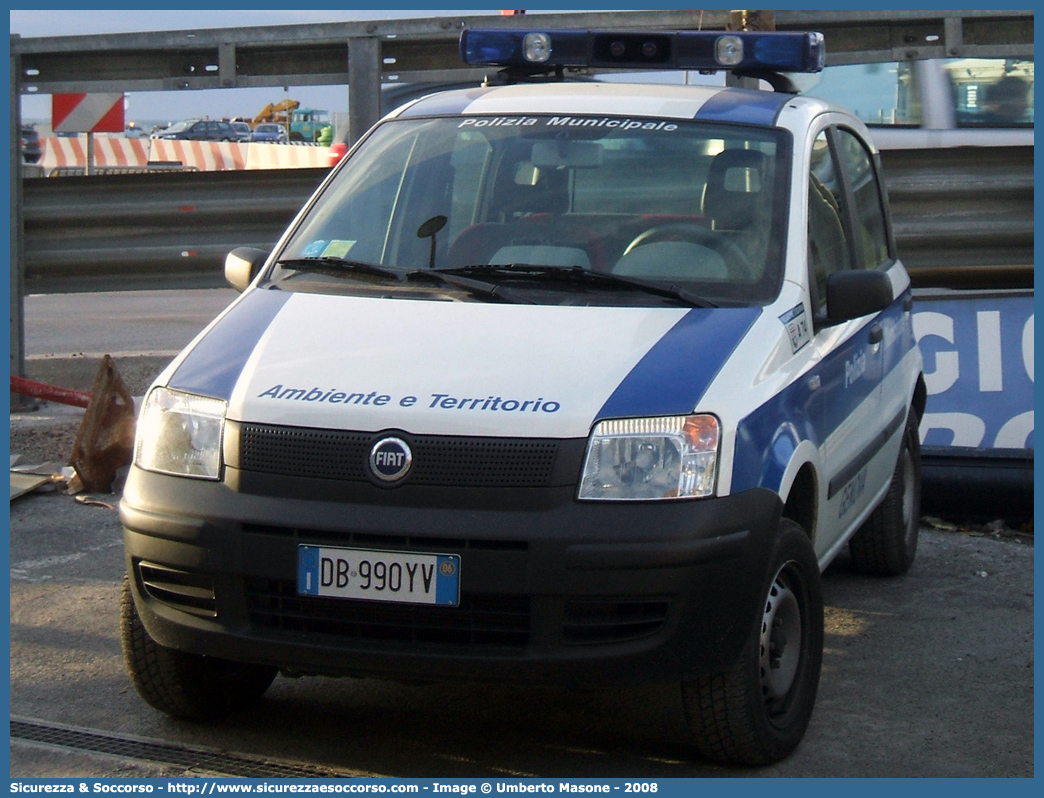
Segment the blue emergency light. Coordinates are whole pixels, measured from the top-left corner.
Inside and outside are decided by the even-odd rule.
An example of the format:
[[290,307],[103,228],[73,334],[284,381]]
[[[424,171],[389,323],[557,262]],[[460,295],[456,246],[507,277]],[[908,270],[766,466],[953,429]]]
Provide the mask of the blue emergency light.
[[525,30],[467,29],[460,36],[460,57],[467,64],[533,68],[578,67],[636,69],[729,70],[755,72],[819,72],[825,65],[824,35],[817,32],[723,32],[719,31],[625,32],[571,30],[536,31]]

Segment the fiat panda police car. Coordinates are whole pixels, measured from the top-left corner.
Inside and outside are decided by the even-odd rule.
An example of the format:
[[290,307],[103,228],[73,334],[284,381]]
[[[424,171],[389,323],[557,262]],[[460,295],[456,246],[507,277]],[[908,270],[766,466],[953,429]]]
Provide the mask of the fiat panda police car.
[[521,681],[588,686],[667,680],[679,682],[696,752],[724,762],[762,764],[784,757],[799,743],[810,721],[819,679],[824,635],[820,573],[846,545],[856,568],[882,574],[903,574],[916,554],[919,501],[919,420],[926,400],[921,360],[911,328],[911,284],[896,254],[877,156],[863,123],[840,107],[787,92],[727,87],[537,80],[572,67],[736,68],[749,75],[822,68],[821,35],[467,30],[460,39],[466,61],[504,67],[500,84],[433,95],[398,108],[372,128],[324,182],[270,253],[241,248],[228,255],[225,275],[242,294],[161,373],[142,404],[132,467],[120,506],[128,572],[122,605],[123,646],[132,681],[147,702],[172,716],[207,720],[257,702],[278,673],[396,679]]

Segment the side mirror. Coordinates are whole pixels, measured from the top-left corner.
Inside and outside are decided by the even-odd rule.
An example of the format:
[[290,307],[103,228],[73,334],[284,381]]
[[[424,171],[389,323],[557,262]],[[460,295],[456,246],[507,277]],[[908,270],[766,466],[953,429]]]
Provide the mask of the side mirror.
[[830,274],[827,279],[826,292],[827,324],[834,324],[858,318],[883,311],[893,303],[893,290],[891,280],[887,273],[874,270],[842,270]]
[[243,292],[250,284],[257,275],[268,257],[269,253],[265,251],[250,247],[241,247],[235,249],[226,256],[224,266],[224,273],[226,281],[239,292]]

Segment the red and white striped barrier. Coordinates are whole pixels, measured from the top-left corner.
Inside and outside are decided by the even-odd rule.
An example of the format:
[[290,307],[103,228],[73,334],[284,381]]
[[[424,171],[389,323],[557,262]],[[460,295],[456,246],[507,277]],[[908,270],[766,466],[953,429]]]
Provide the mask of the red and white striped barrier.
[[[145,167],[151,162],[180,162],[183,166],[203,171],[251,169],[328,168],[338,161],[327,147],[264,143],[241,143],[146,139],[129,139],[117,137],[96,136],[94,142],[94,165],[100,167]],[[86,135],[75,137],[47,137],[42,140],[43,152],[39,163],[46,172],[57,167],[84,167],[86,163]]]
[[274,169],[326,167],[330,165],[329,150],[325,147],[267,143],[252,143],[248,145],[247,169]]
[[152,139],[150,160],[154,162],[180,162],[183,166],[196,168],[201,171],[237,170],[246,168],[247,156],[247,145],[229,142],[190,141],[176,140]]
[[[94,165],[99,166],[123,166],[136,167],[145,166],[150,158],[149,141],[140,139],[129,139],[110,137],[95,137],[94,146]],[[43,149],[40,163],[46,170],[58,167],[84,167],[86,163],[87,144],[85,135],[76,137],[47,137],[42,139]]]

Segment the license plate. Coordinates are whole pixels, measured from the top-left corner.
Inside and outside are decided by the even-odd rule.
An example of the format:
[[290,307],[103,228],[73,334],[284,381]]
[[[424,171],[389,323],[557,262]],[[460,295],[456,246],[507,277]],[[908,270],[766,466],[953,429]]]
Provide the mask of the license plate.
[[460,563],[458,555],[428,554],[299,545],[298,550],[298,593],[302,595],[403,603],[455,606],[459,604],[459,577]]

